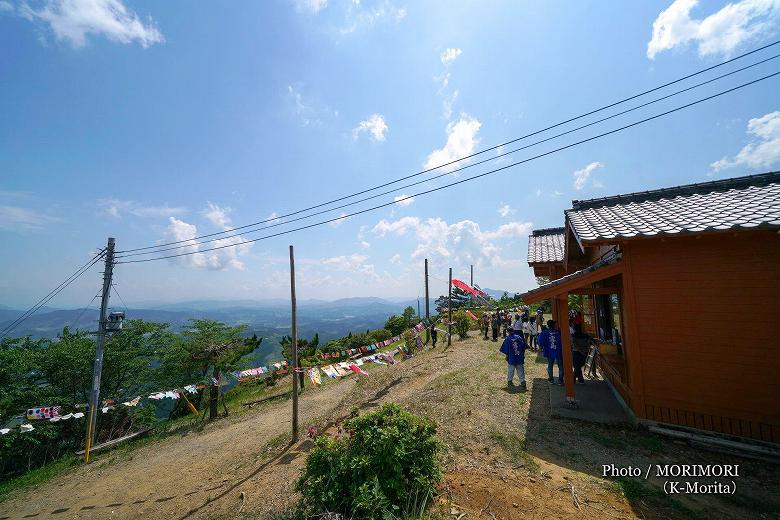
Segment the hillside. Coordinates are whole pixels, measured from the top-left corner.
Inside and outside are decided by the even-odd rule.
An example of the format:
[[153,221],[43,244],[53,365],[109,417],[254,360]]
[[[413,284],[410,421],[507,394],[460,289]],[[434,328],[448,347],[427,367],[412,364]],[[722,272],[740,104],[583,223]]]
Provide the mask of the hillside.
[[[332,425],[355,411],[369,410],[391,400],[436,421],[439,434],[445,445],[445,477],[432,511],[435,518],[725,518],[769,517],[780,505],[772,490],[780,485],[775,466],[702,451],[625,427],[609,427],[551,417],[545,368],[531,352],[526,357],[528,393],[505,392],[505,364],[494,343],[471,338],[446,348],[446,343],[393,366],[371,366],[369,377],[349,377],[314,389],[307,387],[300,401],[302,431],[311,424]],[[305,440],[288,446],[290,401],[273,401],[199,428],[194,422],[163,436],[100,455],[91,466],[78,465],[40,486],[16,492],[0,503],[0,516],[16,518],[52,515],[71,518],[115,517],[120,518],[277,518],[293,506],[297,498],[292,488],[312,444]],[[657,479],[606,479],[600,475],[602,464],[637,465],[684,462],[700,464],[740,464],[739,494],[732,496],[669,497],[663,494]]]

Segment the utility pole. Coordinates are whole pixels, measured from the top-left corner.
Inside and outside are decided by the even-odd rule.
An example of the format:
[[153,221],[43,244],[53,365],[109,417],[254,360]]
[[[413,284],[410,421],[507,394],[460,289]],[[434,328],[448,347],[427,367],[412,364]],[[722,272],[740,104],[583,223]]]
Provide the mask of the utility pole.
[[293,365],[292,370],[292,442],[295,443],[298,439],[298,376],[297,372],[298,364],[297,337],[297,319],[296,312],[297,312],[296,299],[294,261],[294,250],[292,245],[289,246],[290,264],[291,290],[291,314],[292,318],[291,327],[291,345]]
[[420,317],[420,300],[418,296],[417,303],[417,316]]
[[452,320],[452,269],[450,266],[449,271],[449,275],[448,298],[448,335],[447,342],[448,348],[451,344]]
[[90,451],[95,440],[97,412],[99,404],[103,357],[106,335],[106,326],[107,320],[106,316],[112,280],[114,260],[115,239],[109,237],[105,254],[105,266],[103,276],[103,282],[100,313],[97,336],[95,360],[93,370],[93,384],[90,397],[84,459],[85,463],[89,463]]
[[[426,327],[432,327],[430,320],[429,290],[428,273],[428,260],[426,257],[424,264],[425,272],[424,270],[425,278],[425,291]],[[431,333],[429,328],[426,328],[426,343],[427,345]]]

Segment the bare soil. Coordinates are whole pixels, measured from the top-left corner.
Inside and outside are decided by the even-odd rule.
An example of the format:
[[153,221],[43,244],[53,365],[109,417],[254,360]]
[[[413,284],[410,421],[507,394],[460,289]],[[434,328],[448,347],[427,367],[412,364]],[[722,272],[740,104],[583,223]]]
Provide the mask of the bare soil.
[[[606,427],[549,416],[549,390],[544,365],[537,363],[535,353],[528,353],[526,361],[527,392],[507,392],[503,356],[497,353],[498,344],[476,337],[439,346],[393,366],[373,367],[369,377],[351,376],[319,388],[307,388],[300,400],[302,441],[289,445],[290,400],[279,401],[162,440],[104,455],[91,465],[78,467],[33,489],[16,492],[0,504],[0,518],[236,518],[275,518],[293,509],[298,498],[293,487],[312,443],[304,438],[307,425],[333,425],[347,417],[393,400],[436,421],[445,447],[445,479],[429,515],[435,518],[471,519],[574,518],[780,518],[780,470],[770,464],[702,451],[626,427]],[[637,479],[610,480],[601,476],[601,465],[612,463],[619,466],[673,463],[716,464],[741,464],[737,494],[728,496],[669,497],[663,494],[660,481]]]

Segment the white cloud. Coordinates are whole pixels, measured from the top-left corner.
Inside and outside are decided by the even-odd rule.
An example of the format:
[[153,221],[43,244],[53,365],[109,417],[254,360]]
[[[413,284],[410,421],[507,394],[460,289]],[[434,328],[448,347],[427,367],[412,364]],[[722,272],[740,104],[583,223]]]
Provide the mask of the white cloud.
[[594,170],[598,169],[603,167],[603,164],[599,162],[592,162],[583,168],[574,172],[573,174],[574,180],[574,186],[576,190],[582,190],[586,184],[588,179]]
[[411,197],[405,194],[400,194],[402,195],[395,196],[394,199],[395,203],[400,206],[407,206],[411,205],[414,201],[416,197]]
[[228,214],[233,210],[229,207],[223,208],[208,201],[206,208],[200,213],[215,226],[225,229],[231,227],[231,220]]
[[374,265],[366,263],[368,256],[356,253],[346,256],[339,256],[322,259],[321,263],[341,271],[351,272],[372,277],[376,276],[376,271]]
[[134,12],[125,6],[121,0],[45,0],[39,10],[23,3],[19,9],[19,14],[29,20],[42,22],[49,27],[58,41],[68,41],[75,49],[86,45],[88,34],[101,35],[112,41],[125,44],[138,42],[144,49],[156,43],[164,42],[164,38],[151,18],[143,20]]
[[448,48],[443,52],[441,53],[440,58],[441,62],[446,66],[448,66],[452,63],[462,54],[462,50],[459,48]]
[[442,100],[443,115],[445,119],[449,120],[451,118],[453,111],[453,106],[459,95],[459,90],[455,89],[450,96],[442,94],[443,99]]
[[342,212],[339,218],[328,223],[329,226],[336,228],[343,224],[346,220],[350,219],[348,218],[346,213]]
[[124,215],[130,215],[141,218],[155,218],[175,216],[179,216],[187,212],[186,208],[182,207],[171,207],[166,204],[160,206],[146,205],[130,200],[109,199],[98,199],[97,203],[100,209],[100,214],[114,218],[120,218]]
[[[429,154],[424,164],[424,169],[430,169],[456,160],[466,156],[472,154],[479,141],[477,134],[481,126],[481,123],[467,114],[463,113],[457,122],[451,122],[446,126],[447,142],[443,148],[435,150]],[[458,167],[457,165],[450,165],[447,169],[449,172]]]
[[536,196],[537,198],[541,196],[543,192],[542,192],[541,188],[538,188],[536,191]]
[[401,22],[407,14],[405,9],[396,6],[388,0],[385,0],[370,8],[365,8],[361,2],[354,2],[350,3],[347,9],[345,24],[339,30],[340,34],[347,35],[364,28],[370,28],[383,21],[393,21],[397,23]]
[[359,122],[358,126],[352,130],[353,139],[357,140],[361,132],[369,132],[373,141],[385,141],[385,135],[388,130],[388,127],[382,115],[378,114],[371,114],[366,120]]
[[333,110],[326,106],[319,105],[307,98],[303,93],[303,83],[295,83],[287,86],[287,94],[292,106],[292,110],[296,116],[300,119],[302,126],[315,128],[322,126],[323,120],[337,118],[339,114],[337,110]]
[[2,11],[8,12],[13,11],[15,10],[13,5],[9,2],[5,0],[0,0],[0,12],[4,12]]
[[669,7],[660,13],[654,22],[652,37],[647,46],[647,57],[653,59],[659,53],[690,42],[697,43],[699,56],[721,55],[728,57],[743,43],[776,32],[776,19],[780,13],[780,0],[743,0],[728,4],[718,11],[702,19],[691,18],[690,12],[698,4],[698,0],[675,0]]
[[60,221],[60,219],[55,217],[49,216],[34,210],[17,206],[7,205],[0,205],[0,229],[11,231],[37,230],[42,228],[47,224]]
[[369,249],[371,246],[372,245],[368,242],[364,240],[360,242],[361,247],[365,249]]
[[712,168],[716,171],[741,166],[755,169],[768,167],[780,161],[780,111],[775,111],[758,118],[750,119],[747,126],[747,132],[754,140],[747,144],[731,159],[725,157],[711,164]]
[[313,14],[318,14],[322,10],[326,8],[329,0],[296,0],[296,5],[298,10],[302,12],[307,12]]
[[401,255],[397,253],[391,257],[389,261],[390,261],[391,264],[395,265],[399,265],[401,262]]
[[[221,239],[205,244],[203,250],[225,246],[234,246],[212,251],[201,252],[199,244],[188,245],[177,251],[177,253],[194,253],[189,255],[170,259],[174,263],[213,270],[224,270],[229,269],[244,270],[246,265],[238,258],[248,253],[253,244],[238,236]],[[165,234],[164,242],[176,242],[190,240],[197,236],[197,226],[169,216],[169,224]]]
[[504,218],[506,218],[516,213],[516,209],[511,208],[509,205],[504,205],[500,207],[499,207],[497,211]]
[[440,218],[431,218],[424,220],[417,217],[404,217],[395,221],[382,220],[375,225],[372,231],[378,237],[382,238],[388,235],[411,236],[417,240],[417,245],[411,256],[412,259],[428,258],[438,265],[474,264],[476,266],[494,266],[501,265],[505,262],[499,255],[507,241],[527,235],[533,226],[530,222],[512,222],[501,225],[497,229],[483,231],[476,222],[465,220],[450,224]]

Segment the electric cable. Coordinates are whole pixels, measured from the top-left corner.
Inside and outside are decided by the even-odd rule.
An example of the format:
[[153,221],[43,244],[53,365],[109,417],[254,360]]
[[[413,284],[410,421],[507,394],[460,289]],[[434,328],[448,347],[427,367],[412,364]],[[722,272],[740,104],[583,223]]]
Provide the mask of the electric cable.
[[1,331],[0,332],[0,339],[2,339],[20,324],[30,317],[52,299],[101,259],[105,252],[105,249],[101,249],[94,257],[56,287],[29,309]]
[[779,71],[717,93],[620,127],[528,158],[451,183],[403,197],[399,199],[344,215],[272,234],[231,244],[209,248],[202,250],[143,259],[119,261],[117,264],[139,263],[193,255],[252,243],[330,223],[393,205],[399,202],[442,190],[499,172],[585,143],[599,139],[679,111],[726,94],[771,78],[780,75]]
[[158,249],[141,252],[136,252],[118,256],[117,258],[124,258],[156,254],[167,251],[177,250],[238,237],[303,220],[341,209],[384,196],[394,192],[436,180],[453,174],[509,155],[575,132],[583,129],[640,109],[721,79],[778,58],[780,53],[768,58],[697,84],[680,90],[628,109],[532,143],[455,169],[377,194],[344,204],[285,221],[271,224],[263,227],[224,237],[170,247],[162,247]]
[[500,148],[538,134],[619,105],[723,66],[776,45],[780,43],[780,39],[727,60],[676,79],[663,84],[589,111],[524,135],[465,156],[394,180],[319,204],[279,216],[213,233],[206,234],[187,239],[149,246],[117,251],[117,253],[128,253],[196,241],[202,239],[222,235],[266,223],[285,218],[335,203],[385,187],[477,156]]

